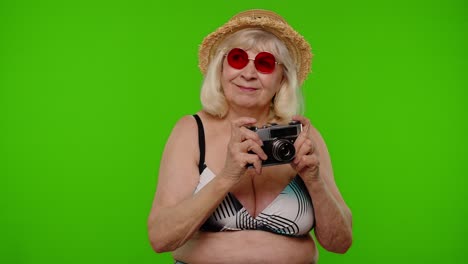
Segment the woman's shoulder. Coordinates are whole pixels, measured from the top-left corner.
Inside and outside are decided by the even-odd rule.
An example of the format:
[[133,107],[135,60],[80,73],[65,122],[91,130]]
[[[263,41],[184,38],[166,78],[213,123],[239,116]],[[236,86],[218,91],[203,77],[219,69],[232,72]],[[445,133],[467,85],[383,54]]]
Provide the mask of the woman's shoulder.
[[186,138],[197,136],[198,132],[200,128],[195,117],[196,114],[200,119],[203,130],[206,132],[206,130],[212,130],[210,129],[213,125],[214,122],[215,124],[217,119],[202,110],[193,115],[186,115],[180,118],[175,124],[171,134],[172,135],[180,136]]
[[218,118],[207,112],[203,110],[201,110],[196,113],[196,115],[198,115],[200,117],[203,122],[214,122],[219,121],[219,118]]
[[319,153],[322,153],[322,156],[327,157],[328,157],[329,160],[329,153],[327,145],[324,138],[318,128],[311,122],[310,121],[310,125],[309,134],[315,143],[315,147],[317,148]]
[[197,124],[195,119],[193,115],[185,115],[180,118],[175,124],[172,130],[171,135],[177,135],[181,136],[186,135],[192,135],[197,129]]
[[323,138],[318,128],[311,122],[310,125],[310,129],[309,131],[312,136],[314,139],[323,141]]
[[223,125],[223,119],[212,115],[211,114],[206,112],[207,111],[200,110],[200,111],[195,114],[198,115],[200,119],[202,124],[205,131],[206,132],[213,130],[218,130],[220,125]]
[[174,155],[179,156],[188,155],[192,156],[196,159],[196,153],[198,150],[198,138],[197,125],[194,117],[190,115],[187,115],[180,118],[175,124],[166,143],[165,150],[169,156]]

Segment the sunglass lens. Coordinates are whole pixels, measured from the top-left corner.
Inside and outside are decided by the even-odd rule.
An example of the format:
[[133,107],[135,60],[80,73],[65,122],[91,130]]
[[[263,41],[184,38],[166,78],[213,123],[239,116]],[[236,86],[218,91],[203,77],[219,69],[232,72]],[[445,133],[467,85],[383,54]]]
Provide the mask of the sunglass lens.
[[230,66],[236,69],[241,69],[245,67],[248,63],[249,62],[248,55],[244,50],[237,48],[233,48],[228,54],[227,59]]
[[258,71],[262,72],[263,73],[271,73],[274,71],[276,62],[275,57],[271,54],[267,52],[261,52],[256,56],[255,61],[255,65]]

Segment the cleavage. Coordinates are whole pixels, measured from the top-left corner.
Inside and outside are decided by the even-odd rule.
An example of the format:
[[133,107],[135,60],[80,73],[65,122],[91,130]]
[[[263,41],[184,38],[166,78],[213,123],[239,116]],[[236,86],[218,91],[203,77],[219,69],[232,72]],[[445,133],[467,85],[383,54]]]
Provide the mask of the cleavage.
[[272,167],[267,167],[263,168],[262,174],[258,175],[252,170],[247,170],[244,181],[231,192],[247,211],[251,216],[255,218],[273,203],[278,196],[282,193],[296,174],[290,168],[288,164],[285,165],[280,165]]

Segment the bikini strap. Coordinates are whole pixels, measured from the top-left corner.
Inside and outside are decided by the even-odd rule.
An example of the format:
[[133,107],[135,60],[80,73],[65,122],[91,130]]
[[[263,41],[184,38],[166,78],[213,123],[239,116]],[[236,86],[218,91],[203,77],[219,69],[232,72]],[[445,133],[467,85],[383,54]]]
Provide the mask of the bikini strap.
[[202,173],[206,166],[205,163],[205,140],[204,129],[203,124],[200,118],[197,114],[194,114],[193,116],[196,120],[198,128],[198,139],[199,143],[200,157],[198,167],[199,165],[199,170],[200,174]]

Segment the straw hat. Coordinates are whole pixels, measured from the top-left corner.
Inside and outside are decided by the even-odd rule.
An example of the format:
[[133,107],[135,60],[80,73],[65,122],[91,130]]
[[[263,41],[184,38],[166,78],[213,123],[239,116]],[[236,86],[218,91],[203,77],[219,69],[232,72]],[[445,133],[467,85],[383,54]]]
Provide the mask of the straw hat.
[[311,70],[311,60],[312,56],[310,44],[297,32],[280,16],[272,11],[256,9],[254,10],[249,10],[239,13],[233,17],[225,24],[209,35],[204,39],[199,49],[199,67],[202,73],[205,75],[209,64],[213,57],[218,46],[226,37],[235,32],[247,28],[260,28],[273,34],[285,43],[297,66],[297,74],[299,85],[301,85]]

